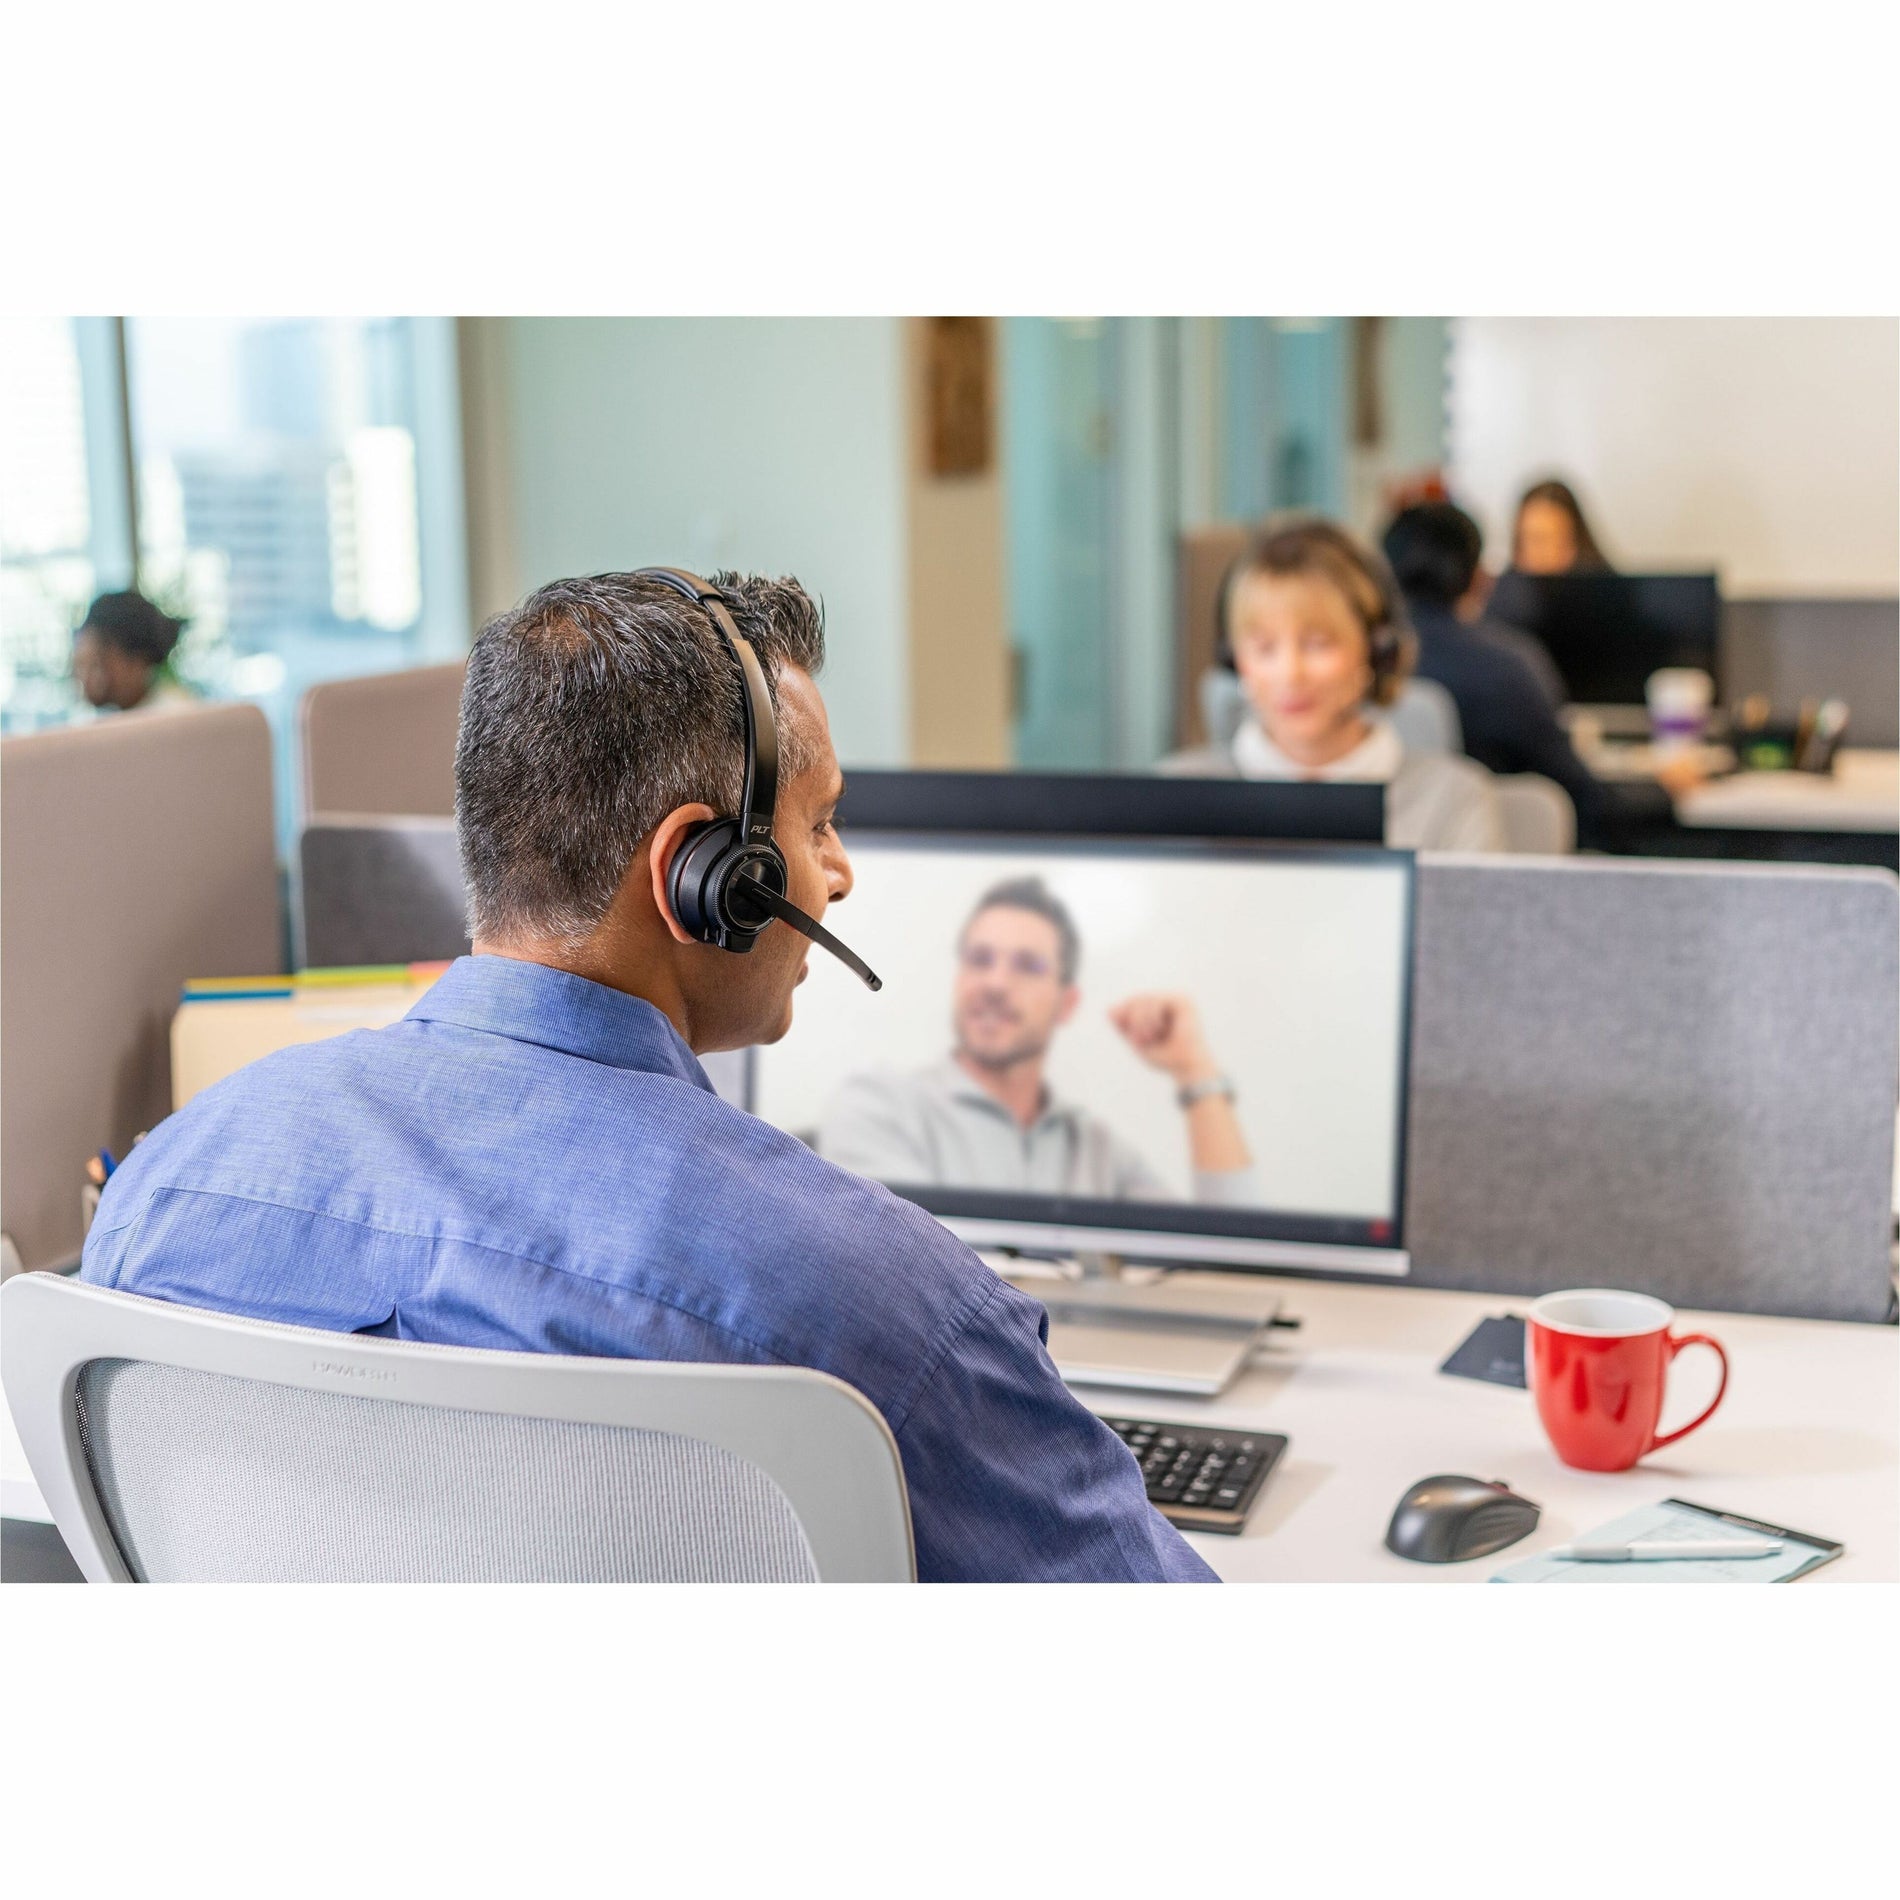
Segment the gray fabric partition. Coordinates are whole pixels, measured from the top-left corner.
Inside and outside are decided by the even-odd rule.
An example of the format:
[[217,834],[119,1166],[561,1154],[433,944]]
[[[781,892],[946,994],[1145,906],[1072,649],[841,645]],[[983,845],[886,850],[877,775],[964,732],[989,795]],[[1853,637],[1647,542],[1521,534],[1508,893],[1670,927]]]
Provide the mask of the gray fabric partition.
[[1420,864],[1407,1227],[1416,1283],[1526,1296],[1569,1285],[1631,1286],[1684,1306],[1879,1321],[1889,1309],[1895,1112],[1900,1053],[1900,882],[1884,871],[1634,862],[1435,859]]
[[1791,716],[1803,698],[1842,697],[1852,709],[1847,744],[1888,749],[1900,742],[1900,601],[1887,597],[1858,599],[1737,599],[1724,602],[1722,640],[1725,702],[1736,707],[1751,692],[1764,692],[1784,715]]
[[329,968],[451,959],[469,951],[463,883],[452,818],[383,818],[350,816],[317,820],[300,833],[296,929],[297,968]]
[[[1629,1285],[1685,1306],[1874,1321],[1889,1309],[1894,1125],[1900,1090],[1900,882],[1885,871],[1620,859],[1422,858],[1419,871],[1407,1214],[1414,1283],[1523,1297],[1566,1285]],[[424,820],[313,827],[304,834],[306,936],[341,964],[452,956],[465,947],[452,827]],[[732,1057],[707,1063],[721,1094],[743,1100],[740,1064]]]

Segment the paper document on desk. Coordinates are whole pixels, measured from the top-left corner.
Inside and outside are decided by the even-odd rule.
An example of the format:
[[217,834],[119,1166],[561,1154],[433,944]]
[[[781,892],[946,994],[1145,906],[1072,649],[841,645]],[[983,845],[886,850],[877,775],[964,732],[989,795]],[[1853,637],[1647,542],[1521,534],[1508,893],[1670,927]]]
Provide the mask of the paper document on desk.
[[1580,1540],[1596,1544],[1653,1542],[1726,1541],[1751,1532],[1784,1545],[1779,1555],[1755,1558],[1606,1562],[1574,1561],[1548,1555],[1530,1557],[1496,1572],[1490,1581],[1512,1583],[1637,1584],[1672,1583],[1773,1583],[1790,1581],[1840,1554],[1841,1546],[1671,1499],[1642,1507],[1586,1533]]

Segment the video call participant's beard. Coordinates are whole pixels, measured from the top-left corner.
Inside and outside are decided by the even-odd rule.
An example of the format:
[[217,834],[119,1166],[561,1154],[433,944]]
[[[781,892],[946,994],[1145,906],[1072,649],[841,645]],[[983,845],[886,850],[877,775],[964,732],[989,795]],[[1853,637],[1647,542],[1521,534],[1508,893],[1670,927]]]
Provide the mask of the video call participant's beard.
[[955,1023],[958,1056],[977,1067],[999,1072],[1046,1055],[1052,1035],[1049,1027],[1030,1024],[999,995],[980,995],[958,1011]]

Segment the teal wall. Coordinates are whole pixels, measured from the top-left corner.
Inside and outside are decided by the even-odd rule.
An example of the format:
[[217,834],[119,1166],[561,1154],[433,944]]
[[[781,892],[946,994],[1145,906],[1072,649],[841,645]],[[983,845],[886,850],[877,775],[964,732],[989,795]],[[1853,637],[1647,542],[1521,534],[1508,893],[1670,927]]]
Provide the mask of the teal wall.
[[1384,327],[1384,387],[1386,402],[1386,460],[1389,466],[1405,469],[1442,467],[1449,461],[1448,408],[1451,320],[1428,317],[1389,318]]
[[[1222,322],[1220,348],[1220,513],[1225,519],[1250,520],[1276,509],[1311,509],[1345,520],[1352,512],[1351,324],[1345,319],[1234,318]],[[1384,435],[1377,453],[1377,465],[1388,472],[1412,472],[1443,465],[1447,456],[1446,396],[1450,324],[1443,318],[1395,317],[1386,319],[1380,333]]]
[[505,319],[501,359],[507,394],[505,448],[516,574],[523,589],[556,577],[667,561],[706,571],[725,565],[797,577],[825,601],[829,657],[823,685],[841,758],[869,765],[903,763],[908,743],[905,420],[901,323],[896,319]]

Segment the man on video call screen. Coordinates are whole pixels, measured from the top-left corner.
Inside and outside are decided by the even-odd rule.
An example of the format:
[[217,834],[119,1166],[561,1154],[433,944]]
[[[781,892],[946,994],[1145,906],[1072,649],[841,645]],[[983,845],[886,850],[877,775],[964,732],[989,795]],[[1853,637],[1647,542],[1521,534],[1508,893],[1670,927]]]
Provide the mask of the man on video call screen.
[[752,1054],[750,1103],[758,1114],[842,1166],[906,1191],[1157,1209],[1168,1204],[1225,1222],[1257,1213],[1381,1223],[1394,1218],[1403,1090],[1409,864],[1385,854],[1312,854],[1083,840],[924,838],[867,831],[850,838],[856,880],[845,910],[853,944],[886,980],[875,996],[842,969],[812,964],[791,1035]]
[[1170,1089],[1184,1120],[1194,1199],[1215,1204],[1252,1203],[1260,1198],[1252,1162],[1235,1110],[1235,1090],[1210,1048],[1194,998],[1174,991],[1135,992],[1104,1003],[1087,998],[1080,984],[1083,947],[1072,913],[1038,876],[1019,876],[996,883],[980,896],[958,939],[950,1003],[951,1049],[942,1059],[918,1070],[873,1069],[851,1077],[831,1097],[818,1127],[816,1147],[829,1160],[877,1179],[920,1185],[1107,1199],[1162,1201],[1179,1198],[1150,1159],[1090,1110],[1057,1094],[1046,1075],[1052,1043],[1086,1008],[1097,1010],[1120,1037],[1129,1055],[1127,1089]]

